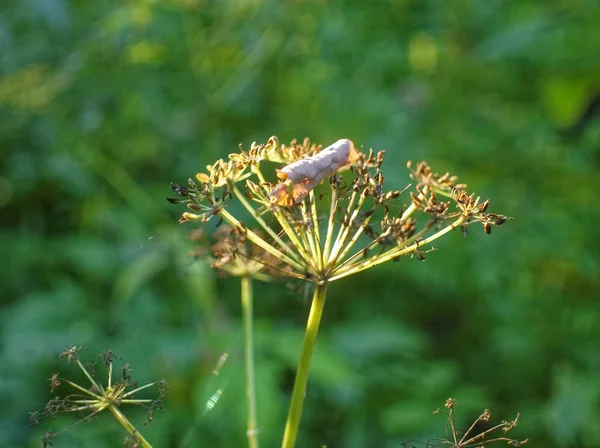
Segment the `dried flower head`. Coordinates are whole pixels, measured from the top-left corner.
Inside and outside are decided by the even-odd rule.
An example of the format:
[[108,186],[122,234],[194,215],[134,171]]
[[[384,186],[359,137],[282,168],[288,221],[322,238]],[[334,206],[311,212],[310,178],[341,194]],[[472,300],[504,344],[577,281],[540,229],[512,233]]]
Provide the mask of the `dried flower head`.
[[[97,360],[90,362],[83,359],[80,354],[83,349],[77,346],[72,346],[61,354],[60,358],[66,359],[67,363],[74,362],[89,381],[91,386],[86,387],[61,377],[56,373],[50,377],[50,388],[52,393],[63,384],[67,385],[78,392],[61,397],[57,396],[49,401],[45,406],[43,411],[30,413],[30,426],[38,425],[43,418],[48,419],[53,418],[62,413],[74,412],[87,414],[79,421],[59,433],[45,433],[43,442],[44,446],[52,446],[52,439],[67,429],[82,422],[90,420],[104,410],[109,410],[137,442],[138,446],[149,447],[150,445],[121,411],[122,405],[134,405],[143,406],[147,411],[146,423],[151,421],[155,412],[163,409],[162,403],[167,386],[165,381],[153,382],[140,387],[131,379],[128,363],[123,367],[121,379],[113,379],[113,363],[116,358],[114,352],[108,351],[100,355],[100,359],[108,371],[107,380],[105,386],[95,379],[94,365]],[[155,386],[158,390],[158,396],[153,399],[139,399],[134,397],[137,393]]]
[[[268,281],[272,276],[285,274],[286,267],[275,257],[249,241],[245,232],[240,232],[240,228],[234,228],[223,223],[210,239],[201,229],[194,230],[191,235],[191,239],[199,245],[193,253],[203,258],[209,262],[211,266],[227,276],[251,277],[259,280]],[[263,237],[261,230],[253,230],[258,236]]]
[[[301,144],[281,145],[273,136],[266,144],[252,144],[250,150],[230,155],[227,162],[220,160],[207,168],[208,172],[199,174],[188,181],[188,186],[172,185],[172,189],[182,199],[170,198],[170,202],[185,202],[191,211],[183,213],[180,222],[200,221],[205,222],[216,216],[234,228],[237,236],[248,240],[287,266],[282,272],[288,276],[307,280],[322,285],[405,255],[412,255],[422,259],[430,242],[458,227],[466,234],[467,225],[478,222],[482,224],[486,233],[490,233],[492,226],[503,224],[507,218],[497,214],[487,213],[489,202],[467,193],[465,184],[459,184],[456,177],[449,174],[438,175],[424,162],[418,163],[409,175],[416,184],[410,195],[410,203],[404,207],[399,190],[386,190],[384,186],[384,152],[359,152],[350,140],[343,139],[324,149],[305,140]],[[237,199],[250,216],[263,230],[264,236],[247,228],[242,219],[229,212],[227,205],[233,198]],[[329,188],[316,194],[315,189],[326,178]],[[268,162],[283,163],[285,167],[275,170]],[[279,183],[268,182],[277,175]],[[351,175],[344,175],[340,171],[351,170]]]
[[[520,416],[518,413],[515,419],[511,421],[503,421],[499,424],[481,430],[481,425],[488,424],[491,418],[491,414],[489,410],[485,409],[483,413],[473,422],[463,435],[457,429],[455,414],[456,399],[449,398],[442,409],[438,409],[433,413],[443,413],[447,415],[447,424],[450,430],[450,437],[427,442],[427,446],[435,447],[444,446],[448,446],[452,448],[473,448],[487,446],[492,443],[499,442],[506,442],[509,446],[518,447],[525,445],[528,441],[527,439],[521,441],[507,437],[504,435],[517,426]],[[499,430],[503,431],[501,435],[495,435]]]

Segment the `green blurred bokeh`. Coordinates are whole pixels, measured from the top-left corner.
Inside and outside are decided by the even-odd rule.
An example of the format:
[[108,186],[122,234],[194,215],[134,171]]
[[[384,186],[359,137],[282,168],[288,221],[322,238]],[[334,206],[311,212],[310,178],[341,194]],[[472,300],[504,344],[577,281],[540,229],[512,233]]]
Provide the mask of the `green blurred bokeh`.
[[[282,142],[306,136],[326,145],[344,136],[367,148],[387,149],[387,184],[399,188],[408,183],[406,160],[427,160],[438,172],[451,171],[480,195],[492,198],[492,209],[515,218],[488,237],[477,227],[464,240],[458,231],[443,239],[424,263],[409,259],[390,263],[332,285],[317,348],[301,432],[299,447],[400,447],[403,441],[445,436],[445,421],[432,413],[450,396],[457,398],[459,425],[467,425],[488,407],[496,420],[523,417],[514,435],[545,447],[600,447],[600,251],[598,191],[600,183],[600,6],[597,0],[318,1],[134,0],[127,1],[5,0],[0,8],[0,335],[0,447],[37,447],[45,430],[58,431],[77,420],[66,416],[29,429],[27,416],[50,398],[47,379],[56,370],[68,376],[75,371],[58,361],[57,355],[71,343],[88,347],[90,356],[110,348],[130,364],[139,383],[165,378],[171,386],[163,413],[145,427],[143,409],[129,414],[155,447],[245,446],[245,407],[238,279],[219,280],[207,266],[189,257],[191,225],[176,224],[181,209],[165,202],[170,181],[181,183],[218,158],[276,134]],[[260,438],[265,448],[279,445],[309,302],[302,293],[275,283],[256,285],[256,338]],[[109,447],[121,445],[125,431],[107,415],[69,430],[54,441],[55,447]],[[230,355],[219,376],[210,374],[223,351]],[[206,401],[219,389],[222,397],[210,412],[205,412]]]

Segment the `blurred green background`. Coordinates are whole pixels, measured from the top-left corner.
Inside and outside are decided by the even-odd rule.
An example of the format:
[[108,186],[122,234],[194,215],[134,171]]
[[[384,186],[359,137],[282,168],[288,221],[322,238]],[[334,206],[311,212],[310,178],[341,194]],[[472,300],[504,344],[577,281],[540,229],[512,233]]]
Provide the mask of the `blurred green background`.
[[[170,385],[165,412],[145,427],[143,409],[128,413],[155,447],[245,446],[245,407],[238,279],[220,280],[205,264],[190,258],[192,225],[176,224],[182,208],[166,203],[170,181],[182,183],[218,158],[276,134],[282,142],[306,136],[326,145],[344,136],[367,148],[387,149],[387,184],[398,189],[408,183],[407,160],[426,160],[438,171],[455,173],[476,192],[493,200],[490,209],[515,218],[488,237],[476,226],[464,240],[457,231],[442,239],[424,263],[406,258],[332,284],[313,365],[299,447],[400,447],[403,442],[445,436],[445,418],[431,413],[450,396],[458,399],[458,419],[463,428],[488,407],[497,420],[523,416],[513,436],[531,439],[531,447],[600,447],[600,246],[598,194],[600,180],[600,2],[593,0],[319,1],[133,0],[127,1],[3,0],[0,9],[0,398],[0,447],[38,447],[45,430],[59,431],[77,420],[66,416],[29,429],[27,415],[50,399],[47,378],[54,372],[77,378],[72,366],[58,361],[58,354],[72,343],[89,347],[89,357],[111,348],[130,364],[139,383],[165,378]],[[260,438],[265,448],[279,445],[309,302],[302,293],[276,283],[255,285]],[[126,433],[108,414],[69,430],[53,442],[56,447],[119,447]],[[218,377],[210,373],[223,351],[230,356]],[[215,408],[204,413],[207,399],[220,388],[223,392]]]

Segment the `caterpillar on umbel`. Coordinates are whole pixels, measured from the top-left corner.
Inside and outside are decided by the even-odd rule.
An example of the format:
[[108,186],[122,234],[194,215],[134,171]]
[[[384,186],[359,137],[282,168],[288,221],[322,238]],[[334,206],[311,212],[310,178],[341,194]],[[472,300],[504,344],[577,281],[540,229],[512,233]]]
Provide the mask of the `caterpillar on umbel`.
[[301,203],[308,194],[323,180],[337,172],[348,167],[352,163],[358,159],[359,153],[355,148],[353,142],[348,139],[341,139],[314,155],[294,162],[277,171],[277,177],[283,181],[278,183],[269,194],[271,203],[281,206],[293,206]]

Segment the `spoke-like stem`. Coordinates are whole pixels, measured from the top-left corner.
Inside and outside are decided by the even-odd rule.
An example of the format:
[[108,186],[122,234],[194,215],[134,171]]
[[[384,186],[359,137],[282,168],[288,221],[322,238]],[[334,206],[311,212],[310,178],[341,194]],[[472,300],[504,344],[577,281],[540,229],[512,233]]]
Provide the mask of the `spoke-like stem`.
[[304,272],[305,268],[265,241],[252,231],[241,224],[242,223],[225,210],[221,210],[220,214],[223,218],[229,224],[237,228],[241,227],[245,228],[246,234],[250,240],[270,254],[282,260],[289,265],[300,272]]
[[122,395],[122,398],[126,398],[131,396],[135,394],[136,393],[148,388],[155,386],[158,383],[148,383],[147,385],[141,386]]
[[76,363],[94,387],[98,390],[104,393],[105,391],[103,387],[99,382],[98,384],[83,365],[79,359],[78,360],[77,358]]
[[292,250],[262,218],[262,217],[257,214],[256,211],[244,196],[242,192],[236,187],[234,189],[234,193],[239,201],[241,202],[244,207],[267,233],[278,243],[282,250],[285,250],[288,255],[296,261],[299,262],[300,260],[296,252]]
[[113,368],[113,364],[111,361],[109,364],[108,379],[107,384],[107,388],[110,389],[112,385],[112,378]]
[[343,251],[342,251],[337,258],[339,262],[343,260],[351,249],[356,243],[358,239],[362,234],[364,230],[369,223],[373,215],[371,214],[365,219],[358,229],[354,235],[347,244]]
[[61,378],[61,382],[62,381],[74,388],[84,393],[89,396],[93,397],[97,400],[102,400],[101,396],[90,391],[82,387],[77,384],[72,382],[69,380]]
[[[413,201],[410,205],[404,212],[401,217],[401,221],[403,221],[407,219],[417,208]],[[418,200],[421,201],[425,198],[428,191],[428,187],[424,187],[422,192],[417,196]]]
[[336,188],[332,188],[332,192],[330,210],[328,221],[326,236],[323,252],[323,261],[325,264],[329,257],[332,241],[332,237],[335,224],[335,217],[337,209],[338,203],[338,196]]
[[[300,232],[303,236],[307,246],[306,246],[310,253],[311,258],[316,265],[317,270],[320,271],[321,260],[320,253],[320,249],[318,241],[316,237],[315,231],[313,227],[313,222],[309,207],[305,200],[301,206],[301,210],[303,222],[306,230]],[[312,190],[310,194],[313,194]]]
[[98,413],[104,410],[108,405],[104,403],[105,404],[100,404],[96,403],[95,405],[86,405],[69,408],[69,410],[67,411],[60,411],[63,412],[71,412],[88,411],[92,409],[94,409],[94,411],[90,416]]
[[333,266],[332,260],[334,260],[336,252],[339,250],[340,240],[341,240],[346,228],[350,223],[346,221],[350,219],[350,212],[356,198],[357,192],[353,191],[351,196],[348,202],[347,208],[343,219],[339,229],[337,235],[334,240],[333,246],[326,262],[328,267]]
[[319,227],[318,216],[315,195],[313,190],[311,190],[309,197],[311,208],[312,231],[314,235],[316,244],[317,252],[319,263],[319,269],[321,270],[324,266],[325,261],[324,261],[322,253],[320,232]]
[[245,357],[246,383],[247,411],[247,430],[248,444],[249,448],[258,448],[259,444],[258,437],[257,412],[255,385],[254,356],[253,351],[253,299],[252,278],[248,276],[241,277],[241,298],[244,333]]
[[282,443],[282,448],[290,448],[294,447],[297,439],[309,374],[312,355],[315,345],[326,298],[327,284],[315,285],[315,290],[306,328],[300,359],[297,370]]
[[[376,246],[385,238],[392,232],[388,229],[377,238],[370,243],[364,248],[357,252],[349,258],[339,265],[334,268],[338,271],[341,271],[345,269],[353,263],[361,258],[365,258],[364,254],[372,249]],[[421,238],[429,231],[433,224],[434,223],[430,221],[424,228],[412,236],[401,243],[395,248],[393,250],[401,249],[410,245]]]
[[122,404],[137,404],[152,403],[156,401],[157,400],[149,399],[122,399],[124,400],[119,400],[119,403]]
[[152,446],[139,432],[134,426],[119,409],[116,405],[112,404],[108,407],[115,417],[128,432],[139,442],[141,447],[146,448],[152,448]]
[[438,232],[423,240],[406,247],[401,247],[392,249],[382,254],[374,256],[357,264],[336,270],[334,275],[328,281],[333,281],[360,272],[364,270],[391,260],[397,257],[411,252],[417,249],[421,246],[429,243],[451,231],[459,226],[465,221],[466,217],[462,216],[455,221]]
[[[288,219],[282,214],[282,212],[275,207],[274,212],[275,217],[295,248],[300,254],[306,264],[311,267],[312,270],[315,271],[315,261],[308,251],[308,244],[305,237],[303,242],[299,237],[297,233],[292,227],[289,223]],[[304,232],[299,232],[301,237],[304,235]]]
[[346,242],[353,224],[355,221],[366,198],[366,194],[364,190],[362,194],[361,194],[357,203],[354,207],[352,214],[350,214],[350,209],[349,207],[344,218],[347,219],[346,225],[343,228],[343,230],[336,240],[332,252],[328,261],[328,267],[330,268],[336,264],[340,259],[340,253]]
[[392,230],[388,229],[364,247],[355,253],[346,260],[339,264],[335,266],[336,273],[342,271],[352,265],[356,261],[362,258],[365,258],[368,253],[374,248],[378,246],[382,241],[390,235],[391,231]]
[[[273,209],[273,213],[278,222],[292,243],[298,251],[306,264],[311,267],[312,271],[316,271],[314,261],[308,252],[303,242],[299,239],[297,234],[279,208],[276,205]],[[266,182],[262,173],[258,168],[255,171],[261,183],[265,184]]]

